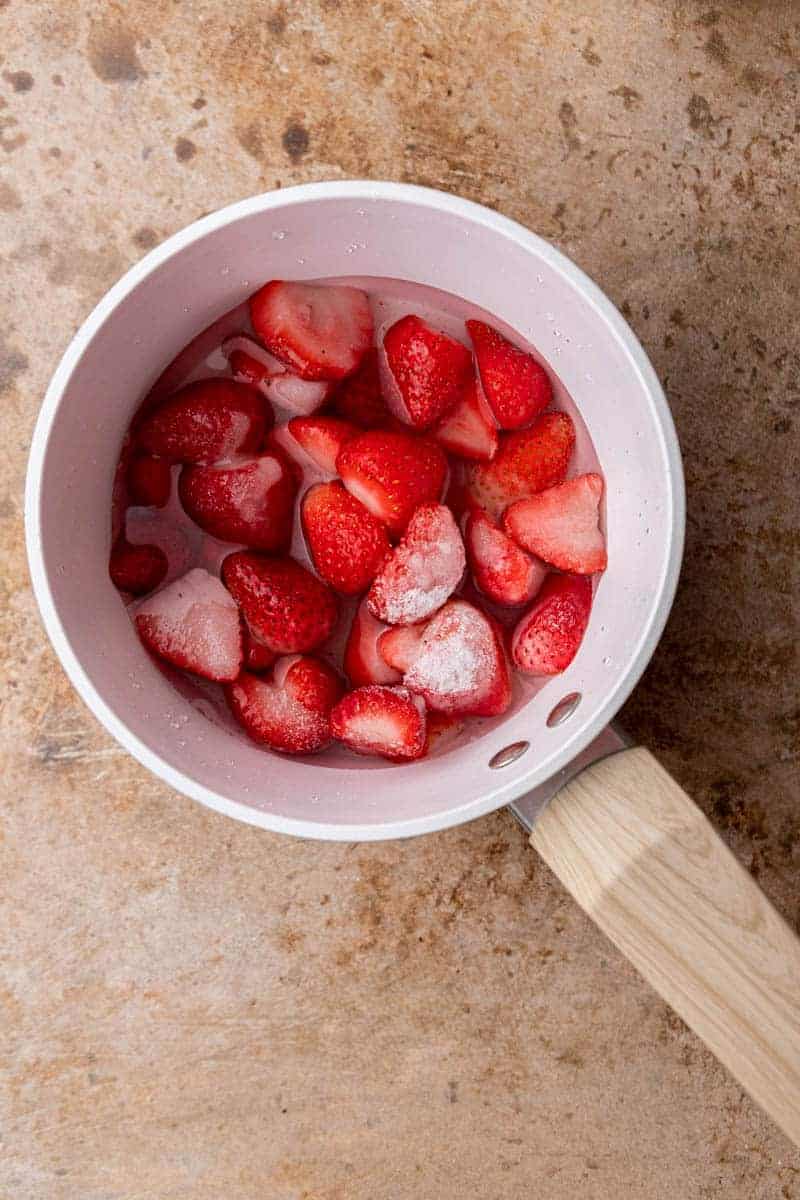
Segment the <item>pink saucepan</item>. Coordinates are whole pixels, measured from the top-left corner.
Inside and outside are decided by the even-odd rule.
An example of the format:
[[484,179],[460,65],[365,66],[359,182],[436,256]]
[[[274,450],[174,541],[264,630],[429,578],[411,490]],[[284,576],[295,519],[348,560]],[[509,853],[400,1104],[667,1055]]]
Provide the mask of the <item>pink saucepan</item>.
[[[571,262],[539,237],[487,208],[435,191],[392,183],[338,182],[307,185],[254,197],[200,220],[147,255],[102,299],[69,346],[48,389],[32,443],[26,497],[28,553],[35,592],[50,637],[75,688],[102,723],[141,762],[172,787],[236,819],[297,836],[351,841],[405,837],[453,826],[509,804],[530,830],[532,843],[587,912],[795,1141],[800,1143],[800,951],[798,942],[696,807],[644,748],[629,748],[609,723],[637,682],[663,630],[675,589],[683,546],[684,498],[679,446],[662,389],[636,337],[604,294]],[[240,302],[265,278],[332,278],[352,275],[407,280],[451,293],[493,315],[538,348],[575,401],[593,439],[606,480],[609,565],[597,591],[589,632],[569,670],[460,743],[404,768],[342,756],[311,763],[270,756],[238,735],[212,723],[172,687],[141,647],[108,574],[112,477],[122,438],[136,405],[160,370],[200,330]]]

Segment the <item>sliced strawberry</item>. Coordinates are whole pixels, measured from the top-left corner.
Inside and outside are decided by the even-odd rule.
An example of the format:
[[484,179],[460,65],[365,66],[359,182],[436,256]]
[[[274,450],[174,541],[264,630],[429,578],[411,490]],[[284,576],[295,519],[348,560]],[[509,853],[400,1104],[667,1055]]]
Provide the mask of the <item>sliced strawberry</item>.
[[429,441],[394,431],[372,430],[364,433],[345,444],[337,459],[337,468],[347,489],[395,534],[402,533],[416,507],[423,503],[438,502],[447,476],[447,461],[442,451]]
[[390,414],[382,394],[378,364],[378,350],[372,346],[365,354],[357,370],[335,387],[331,400],[332,407],[338,416],[363,428],[368,429],[385,425],[389,419]]
[[227,338],[222,344],[221,349],[228,359],[232,371],[237,379],[258,388],[269,401],[293,413],[305,415],[315,412],[328,397],[332,385],[323,381],[309,381],[289,372],[285,363],[276,358],[249,335],[240,333]]
[[239,614],[235,601],[219,580],[203,569],[197,568],[141,602],[136,608],[135,623],[142,641],[154,653],[178,667],[218,682],[232,681],[239,674],[242,658],[242,640]]
[[481,396],[479,383],[473,378],[468,383],[456,404],[433,429],[432,436],[446,451],[463,458],[478,461],[490,461],[496,454],[498,447],[498,432]]
[[416,315],[407,315],[394,324],[384,335],[383,343],[388,368],[398,389],[408,423],[418,430],[428,429],[457,403],[469,379],[472,368],[471,355],[465,346],[441,332],[431,328]]
[[486,510],[496,520],[510,504],[559,483],[564,479],[575,442],[574,424],[567,413],[557,412],[542,415],[531,428],[501,436],[499,451],[491,463],[471,465],[467,471],[467,486],[475,503]]
[[244,670],[236,680],[224,689],[230,710],[252,739],[279,752],[291,754],[315,753],[325,748],[332,741],[330,713],[343,691],[341,680],[329,665],[313,657],[293,656],[277,661],[270,679],[263,679]]
[[292,558],[270,558],[246,551],[239,551],[227,556],[222,567],[222,579],[241,609],[251,633],[268,648],[280,654],[305,653],[315,649],[328,639],[335,625],[338,614],[338,604],[332,591]]
[[416,509],[400,542],[386,561],[375,579],[367,598],[369,607],[374,616],[388,624],[409,625],[425,620],[443,605],[461,581],[466,563],[463,541],[449,508],[439,504],[428,504]]
[[555,486],[511,505],[504,515],[503,523],[508,533],[517,543],[561,570],[586,575],[606,569],[607,559],[604,538],[599,526],[599,507],[603,491],[603,478],[595,473],[588,473]]
[[334,708],[331,714],[331,726],[334,736],[358,754],[383,756],[394,761],[407,761],[419,758],[425,753],[426,727],[424,708],[417,705],[405,688],[372,685],[359,688],[346,694]]
[[500,427],[504,429],[518,429],[530,424],[533,419],[548,406],[553,397],[552,385],[546,371],[530,354],[520,350],[493,328],[478,320],[467,320],[466,325],[472,341],[483,391]]
[[368,588],[391,549],[385,526],[337,481],[315,485],[306,492],[301,505],[302,526],[311,557],[318,574],[335,590],[345,595],[358,595]]
[[493,716],[504,712],[511,702],[511,687],[508,666],[500,632],[485,614],[465,601],[453,599],[433,617],[425,628],[418,654],[402,680],[409,690],[422,696],[429,709],[454,715]]
[[528,602],[541,585],[548,571],[543,564],[532,558],[509,537],[481,510],[475,510],[466,517],[464,537],[468,560],[475,584],[482,593],[498,604],[514,606]]
[[555,675],[566,669],[576,655],[588,624],[592,601],[592,582],[585,576],[551,574],[542,587],[533,605],[523,616],[514,630],[512,641],[512,658],[518,669],[528,674],[539,676]]
[[364,598],[355,612],[344,652],[344,669],[353,687],[359,687],[371,684],[385,684],[400,683],[401,674],[390,667],[379,652],[378,642],[387,629],[385,625],[374,618],[368,609]]
[[390,667],[402,675],[409,671],[419,652],[426,624],[402,626],[388,629],[380,635],[377,645],[379,654]]
[[131,456],[127,473],[127,484],[131,501],[134,505],[160,507],[167,505],[171,490],[171,466],[168,460],[140,454]]
[[245,384],[222,378],[210,378],[189,384],[162,402],[144,418],[136,433],[138,445],[148,453],[174,461],[202,465],[207,465],[236,454],[253,453],[260,447],[266,431],[273,425],[273,415],[259,391]]
[[258,673],[268,670],[275,662],[277,657],[276,653],[265,646],[256,639],[245,625],[243,632],[243,665],[246,670]]
[[336,475],[336,460],[343,446],[361,432],[358,427],[350,422],[335,417],[323,416],[295,417],[288,422],[288,430],[298,445],[312,460],[318,466],[331,475]]
[[113,583],[121,591],[136,595],[142,595],[156,588],[165,578],[168,568],[168,559],[159,547],[150,544],[132,545],[120,539],[112,551],[109,563],[109,573]]
[[179,495],[185,511],[206,532],[224,541],[240,543],[268,552],[282,552],[288,549],[291,540],[294,503],[297,487],[296,475],[282,454],[271,449],[256,456],[236,459],[228,463],[211,466],[184,466],[179,477]]
[[260,289],[250,300],[250,314],[254,329],[268,350],[305,380],[339,380],[355,371],[372,341],[373,323],[367,295],[363,291],[348,287],[311,285],[274,280]]

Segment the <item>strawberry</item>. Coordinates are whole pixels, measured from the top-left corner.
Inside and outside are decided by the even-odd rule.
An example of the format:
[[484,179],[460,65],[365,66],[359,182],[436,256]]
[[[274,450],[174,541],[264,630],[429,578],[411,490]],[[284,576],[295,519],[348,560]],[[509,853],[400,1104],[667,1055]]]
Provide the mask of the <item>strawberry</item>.
[[369,586],[390,551],[390,546],[385,526],[337,481],[316,484],[306,492],[301,505],[302,525],[309,551],[318,574],[335,590],[345,595],[358,595]]
[[587,626],[592,603],[592,583],[586,576],[551,574],[544,583],[533,605],[523,616],[514,630],[512,641],[512,658],[518,669],[528,674],[539,676],[556,675],[567,668],[577,653]]
[[281,452],[271,449],[256,456],[237,459],[213,466],[184,466],[179,477],[179,495],[185,511],[206,532],[224,541],[243,543],[256,549],[271,552],[285,552],[291,541],[293,512],[297,483],[294,472]]
[[507,662],[501,634],[492,621],[481,611],[463,600],[451,600],[425,626],[419,651],[410,668],[404,675],[403,683],[411,691],[422,696],[429,709],[453,715],[494,716],[506,711],[511,701],[511,687]]
[[334,708],[331,714],[331,726],[334,736],[358,754],[376,754],[397,762],[418,759],[425,753],[426,725],[424,707],[418,706],[405,688],[370,685],[347,693]]
[[386,684],[399,683],[401,678],[400,672],[389,666],[380,653],[378,644],[387,627],[372,616],[364,598],[355,612],[344,652],[344,669],[353,687],[359,687],[371,684]]
[[390,415],[382,394],[378,364],[378,350],[372,346],[365,354],[358,369],[336,386],[331,399],[331,406],[338,416],[365,429],[386,425]]
[[452,742],[463,729],[463,721],[443,713],[429,712],[426,718],[426,755],[445,741]]
[[247,334],[236,334],[226,339],[222,344],[221,349],[228,359],[231,370],[236,378],[255,387],[271,402],[293,413],[304,415],[315,412],[328,397],[331,385],[323,381],[309,381],[289,372],[285,364],[273,356],[262,346]]
[[360,429],[352,423],[335,417],[323,416],[293,417],[288,423],[288,430],[299,447],[324,471],[332,475],[336,475],[336,461],[339,453],[345,443],[359,434]]
[[604,538],[599,526],[599,507],[603,491],[603,478],[595,473],[588,473],[555,486],[510,506],[503,519],[506,531],[520,545],[561,570],[586,575],[606,569],[607,559]]
[[269,649],[253,637],[245,624],[242,632],[243,642],[243,665],[246,670],[257,673],[268,670],[274,663],[277,657],[276,653]]
[[143,506],[164,507],[168,502],[171,490],[171,467],[168,460],[140,454],[131,457],[127,473],[127,484],[131,501],[135,505]]
[[379,571],[368,594],[367,603],[373,615],[388,624],[409,625],[426,619],[442,606],[461,581],[465,567],[465,553],[460,533],[450,510],[441,504],[427,504],[416,509],[401,540]]
[[152,652],[176,666],[217,682],[233,681],[239,673],[242,659],[242,640],[239,613],[235,602],[220,581],[203,569],[196,568],[138,604],[135,613],[135,623],[142,641]]
[[324,749],[331,742],[330,712],[344,690],[336,672],[328,664],[309,656],[290,656],[279,660],[274,666],[271,679],[263,679],[244,670],[236,680],[225,688],[226,699],[233,714],[252,739],[276,751],[289,754],[310,754]]
[[552,385],[546,371],[530,354],[519,349],[490,326],[478,320],[468,320],[466,324],[473,346],[483,391],[498,423],[502,429],[518,429],[530,424],[533,419],[548,406],[553,397]]
[[473,378],[467,384],[459,400],[434,428],[431,435],[437,443],[450,453],[469,460],[490,461],[498,450],[498,435],[496,427],[486,408],[477,380]]
[[372,342],[373,324],[367,294],[355,288],[323,286],[272,280],[250,298],[250,314],[253,327],[269,352],[286,364],[305,381],[336,381],[354,372]]
[[274,418],[260,393],[250,386],[223,378],[210,378],[190,383],[162,402],[142,420],[136,434],[139,446],[146,452],[169,460],[200,465],[207,465],[236,454],[253,453],[258,449]]
[[465,346],[444,334],[431,328],[416,315],[407,315],[395,323],[384,335],[383,344],[388,368],[399,393],[407,422],[418,430],[427,429],[455,405],[468,381],[471,371],[471,355]]
[[228,555],[222,566],[222,580],[240,607],[252,635],[270,649],[280,654],[305,653],[313,650],[327,640],[335,626],[338,614],[338,604],[332,591],[291,557],[271,558],[246,551],[239,551]]
[[388,629],[378,637],[377,648],[379,653],[388,666],[402,675],[409,671],[419,652],[426,624],[400,626]]
[[500,440],[500,448],[491,463],[471,465],[467,470],[467,486],[473,501],[496,520],[510,504],[556,484],[564,479],[575,442],[575,432],[572,420],[565,412],[555,412],[542,415],[531,428],[504,435]]
[[528,555],[481,510],[474,510],[466,517],[464,535],[469,565],[477,588],[490,599],[498,604],[514,606],[523,604],[531,599],[543,581],[547,571],[542,564]]
[[415,508],[424,503],[438,502],[447,476],[447,461],[442,451],[430,441],[394,431],[372,430],[364,433],[345,444],[337,459],[337,468],[346,488],[395,534],[402,533]]
[[136,595],[142,595],[156,588],[165,578],[168,568],[168,558],[159,547],[149,544],[132,545],[119,538],[112,551],[109,563],[109,573],[113,583],[121,591]]

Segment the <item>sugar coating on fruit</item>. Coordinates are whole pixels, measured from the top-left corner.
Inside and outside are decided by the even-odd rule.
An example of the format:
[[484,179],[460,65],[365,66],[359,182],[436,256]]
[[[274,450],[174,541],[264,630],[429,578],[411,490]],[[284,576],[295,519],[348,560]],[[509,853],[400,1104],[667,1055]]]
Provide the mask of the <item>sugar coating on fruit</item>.
[[422,505],[412,516],[404,536],[378,575],[369,594],[368,603],[373,614],[388,624],[409,625],[425,620],[443,605],[459,584],[465,568],[465,553],[462,539],[450,509],[443,505]]
[[241,659],[241,637],[238,607],[230,594],[219,580],[201,568],[196,568],[135,606],[135,618],[138,627],[160,654],[179,665],[191,662],[195,668],[210,678],[226,679],[236,676]]
[[485,619],[470,606],[464,603],[454,602],[432,621],[422,639],[418,654],[404,681],[410,689],[434,692],[443,698],[450,696],[457,698],[474,691],[492,668],[494,653],[491,634]]

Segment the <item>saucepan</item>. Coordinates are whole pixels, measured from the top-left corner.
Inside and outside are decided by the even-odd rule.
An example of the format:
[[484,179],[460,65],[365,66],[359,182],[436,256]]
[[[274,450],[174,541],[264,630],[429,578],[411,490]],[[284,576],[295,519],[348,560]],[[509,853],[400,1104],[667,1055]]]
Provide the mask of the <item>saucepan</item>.
[[[694,805],[644,748],[630,748],[610,723],[645,668],[667,619],[679,572],[684,528],[684,492],[679,447],[664,394],[642,347],[610,301],[570,260],[532,232],[480,205],[428,189],[390,183],[336,182],[296,187],[247,199],[198,221],[151,252],[107,293],[71,342],[49,386],[33,439],[27,483],[26,516],[30,569],[44,623],[66,672],[89,708],[126,749],[171,787],[227,815],[280,833],[352,841],[405,837],[444,829],[509,804],[528,828],[534,846],[581,905],[794,1140],[800,1143],[800,949],[794,936]],[[484,723],[423,761],[400,767],[341,754],[312,762],[272,756],[216,723],[189,696],[181,698],[143,650],[108,575],[112,481],[123,434],[142,395],[181,347],[268,278],[342,278],[403,279],[442,290],[488,312],[530,342],[551,365],[563,405],[576,404],[596,449],[606,480],[606,531],[610,563],[597,589],[589,632],[568,671],[519,696],[505,717]]]

